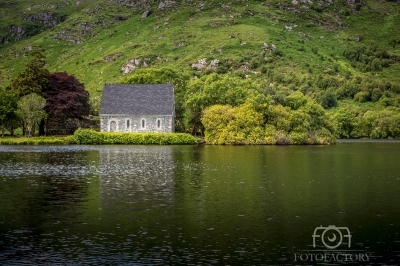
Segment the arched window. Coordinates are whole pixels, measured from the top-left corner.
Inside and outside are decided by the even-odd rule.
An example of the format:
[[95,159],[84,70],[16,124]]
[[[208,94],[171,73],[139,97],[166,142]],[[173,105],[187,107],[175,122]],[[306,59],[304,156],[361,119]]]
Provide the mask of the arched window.
[[144,129],[146,128],[146,121],[143,117],[141,120],[141,128]]
[[162,119],[158,118],[156,123],[157,129],[161,129],[161,120]]

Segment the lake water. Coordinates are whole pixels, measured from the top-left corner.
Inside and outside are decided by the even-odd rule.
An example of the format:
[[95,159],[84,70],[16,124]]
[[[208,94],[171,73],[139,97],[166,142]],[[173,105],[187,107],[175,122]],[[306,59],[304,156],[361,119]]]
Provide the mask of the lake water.
[[329,265],[397,265],[400,261],[400,142],[360,142],[340,142],[332,146],[0,146],[0,265],[224,265],[299,265],[319,263]]

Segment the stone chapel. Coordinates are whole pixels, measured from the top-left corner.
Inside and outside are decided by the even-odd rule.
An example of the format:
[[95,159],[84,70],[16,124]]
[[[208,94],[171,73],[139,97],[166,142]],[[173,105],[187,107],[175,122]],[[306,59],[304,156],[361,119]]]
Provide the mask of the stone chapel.
[[100,110],[100,128],[101,132],[174,132],[174,119],[175,115],[174,92],[173,85],[167,84],[105,84],[103,91]]

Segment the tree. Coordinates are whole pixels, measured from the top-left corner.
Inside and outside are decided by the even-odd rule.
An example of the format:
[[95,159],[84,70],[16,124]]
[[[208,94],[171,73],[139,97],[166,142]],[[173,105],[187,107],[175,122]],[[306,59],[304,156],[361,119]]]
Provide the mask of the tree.
[[[354,132],[353,132],[357,126],[357,118],[355,113],[350,110],[346,108],[339,108],[333,115],[335,125],[337,133],[339,138],[350,138],[353,136]],[[370,129],[370,127],[367,122],[367,118],[362,124],[363,124],[362,128],[364,132],[368,132],[369,133],[364,133],[369,135]]]
[[214,105],[206,109],[201,119],[205,129],[205,139],[208,143],[215,144],[260,144],[264,142],[263,115],[255,110],[255,107],[250,103],[246,103],[236,107],[232,107],[229,105]]
[[12,120],[15,115],[15,112],[17,108],[17,98],[12,92],[3,90],[0,90],[0,120],[2,133],[2,137],[4,137],[4,132],[5,126],[8,121]]
[[[84,116],[90,114],[89,93],[85,90],[85,86],[77,79],[73,76],[69,75],[65,72],[58,72],[50,75],[48,77],[49,84],[43,92],[43,95],[47,101],[45,109],[48,115],[48,119],[45,124],[45,120],[40,122],[39,129],[39,134],[48,134],[48,129],[52,126],[56,126],[57,128],[68,129],[71,131],[75,130],[79,125],[79,121]],[[47,130],[45,131],[45,125]]]
[[335,95],[332,91],[327,91],[322,95],[321,100],[321,105],[326,109],[333,108],[331,107],[336,107],[338,104],[337,99]]
[[290,119],[291,110],[289,107],[285,107],[279,104],[280,105],[270,106],[269,114],[267,120],[267,124],[272,125],[274,126],[276,130],[281,131],[287,132],[289,131],[291,127]]
[[45,108],[45,109],[48,114],[50,119],[61,118],[59,119],[80,118],[83,116],[88,115],[90,111],[89,100],[89,93],[85,89],[84,85],[77,80],[73,75],[69,75],[65,72],[57,72],[48,76],[48,85],[44,91],[43,95],[47,102]]
[[30,94],[22,97],[17,103],[19,108],[17,112],[19,116],[23,119],[28,131],[30,137],[32,135],[33,129],[36,123],[40,121],[46,117],[46,113],[44,109],[46,104],[46,100],[42,97],[34,93]]
[[20,97],[27,95],[31,93],[35,93],[41,95],[43,90],[45,89],[48,83],[47,77],[49,74],[48,70],[44,68],[46,64],[45,57],[39,51],[35,51],[30,54],[34,57],[28,62],[24,71],[18,74],[18,76],[14,79],[12,81],[8,89],[14,91]]
[[233,118],[233,110],[232,106],[228,105],[213,105],[205,110],[201,119],[202,122],[205,127],[205,139],[209,142],[213,144],[224,144],[225,139],[221,137],[222,133],[226,130],[228,124]]
[[219,75],[214,73],[210,75],[201,77],[200,79],[192,79],[189,83],[185,98],[185,122],[188,128],[191,128],[192,134],[196,134],[198,130],[203,131],[203,125],[201,121],[201,117],[204,110],[210,106],[219,104],[222,105],[226,105],[237,106],[244,103],[252,96],[251,99],[256,99],[256,92],[259,86],[250,80],[246,80],[232,75]]
[[285,98],[285,102],[287,107],[288,105],[291,109],[296,110],[303,106],[307,103],[307,99],[304,95],[303,93],[298,91],[291,94],[286,97]]

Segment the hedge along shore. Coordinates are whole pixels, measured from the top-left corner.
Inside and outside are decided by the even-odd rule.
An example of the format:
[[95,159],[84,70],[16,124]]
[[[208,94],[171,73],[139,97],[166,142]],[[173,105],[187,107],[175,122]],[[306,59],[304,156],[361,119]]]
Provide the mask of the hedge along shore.
[[198,144],[195,138],[189,134],[183,133],[155,133],[151,132],[145,133],[132,133],[110,132],[98,132],[93,130],[87,129],[79,129],[75,131],[74,136],[77,144],[130,144],[143,145],[147,144],[162,145],[194,144]]
[[200,143],[202,144],[233,145],[284,145],[307,144],[332,144],[335,142],[329,143],[323,139],[312,143],[296,143],[292,141],[280,141],[276,140],[268,142],[250,142],[246,143],[242,142],[238,143],[234,142],[218,143],[209,142],[202,140],[198,140],[192,135],[185,133],[142,133],[98,132],[92,129],[79,129],[75,131],[74,135],[67,136],[29,137],[10,137],[0,138],[0,145],[72,145],[76,144],[89,145],[115,144],[134,145],[192,145]]
[[0,138],[0,144],[3,145],[65,145],[75,144],[95,144],[99,145],[104,144],[114,144],[137,145],[190,145],[197,144],[197,140],[189,134],[183,133],[138,133],[100,132],[90,129],[77,129],[73,136],[57,137],[52,136],[48,137],[33,137],[29,138],[25,137],[15,138]]

